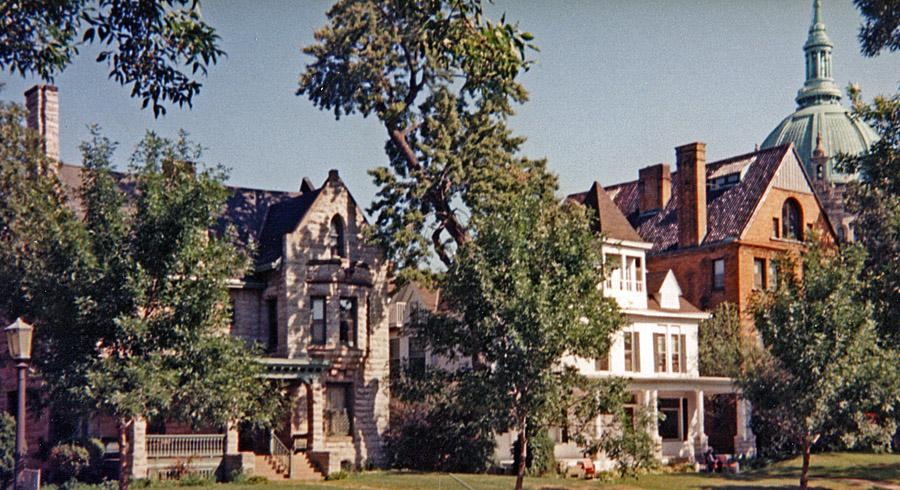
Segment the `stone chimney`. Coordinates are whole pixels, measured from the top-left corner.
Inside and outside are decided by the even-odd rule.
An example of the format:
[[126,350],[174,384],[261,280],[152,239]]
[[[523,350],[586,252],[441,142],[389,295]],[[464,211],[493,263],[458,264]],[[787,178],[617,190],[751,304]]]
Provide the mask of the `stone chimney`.
[[682,248],[700,245],[707,232],[706,174],[705,143],[695,142],[676,148],[678,188],[677,186],[678,200],[677,218],[678,226],[678,246]]
[[34,129],[40,133],[44,140],[43,147],[46,156],[59,162],[59,124],[58,101],[58,87],[47,85],[36,85],[25,92],[27,111],[27,127]]
[[670,169],[668,164],[661,163],[656,165],[650,166],[640,169],[639,174],[639,212],[642,213],[664,209],[669,200],[671,195],[671,176]]

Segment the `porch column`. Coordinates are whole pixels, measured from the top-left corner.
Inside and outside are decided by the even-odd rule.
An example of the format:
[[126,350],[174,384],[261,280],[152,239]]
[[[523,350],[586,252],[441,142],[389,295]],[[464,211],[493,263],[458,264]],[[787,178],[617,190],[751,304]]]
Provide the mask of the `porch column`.
[[701,455],[706,451],[708,444],[708,439],[706,435],[704,426],[705,422],[704,416],[705,410],[704,391],[698,389],[695,393],[693,408],[693,413],[691,417],[693,424],[692,435],[693,447],[693,451],[696,458]]
[[310,383],[308,393],[312,401],[308,414],[311,431],[309,441],[310,446],[307,451],[320,451],[324,449],[324,443],[325,439],[324,430],[324,416],[325,396],[324,387],[319,380],[315,380]]
[[756,455],[756,439],[750,427],[750,421],[752,412],[750,402],[738,396],[735,405],[736,409],[737,431],[734,441],[735,453],[741,455],[745,455],[751,457]]
[[132,423],[131,430],[131,463],[130,467],[131,471],[132,478],[148,478],[149,474],[148,457],[146,438],[146,433],[147,421],[142,417],[135,417]]
[[226,426],[225,430],[224,445],[224,455],[237,455],[239,452],[238,448],[239,446],[239,435],[237,425],[233,422],[229,422]]
[[661,457],[662,453],[662,439],[659,433],[658,390],[646,390],[644,393],[644,402],[650,416],[649,427],[646,428],[650,434],[655,446],[654,453],[657,458]]

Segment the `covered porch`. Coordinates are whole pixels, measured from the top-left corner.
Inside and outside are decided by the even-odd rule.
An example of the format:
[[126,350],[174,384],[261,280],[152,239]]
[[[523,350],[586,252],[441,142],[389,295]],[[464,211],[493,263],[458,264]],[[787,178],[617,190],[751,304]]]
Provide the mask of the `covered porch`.
[[[179,424],[163,429],[164,434],[148,429],[147,420],[139,419],[133,423],[129,437],[132,447],[130,466],[133,478],[176,479],[188,474],[225,479],[237,470],[247,474],[258,474],[274,479],[300,479],[322,477],[312,464],[309,454],[324,443],[323,419],[324,391],[320,382],[322,373],[330,369],[331,363],[326,361],[303,359],[261,358],[264,368],[263,380],[283,380],[291,405],[290,414],[275,431],[242,431],[233,423],[217,433],[190,433],[188,428]],[[296,423],[298,411],[303,413],[305,421],[301,430]],[[302,401],[303,406],[301,411],[296,405]]]

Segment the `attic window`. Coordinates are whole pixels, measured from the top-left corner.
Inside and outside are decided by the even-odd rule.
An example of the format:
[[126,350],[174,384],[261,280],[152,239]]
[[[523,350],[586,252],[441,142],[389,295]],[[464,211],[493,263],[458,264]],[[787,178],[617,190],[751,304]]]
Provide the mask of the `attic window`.
[[782,238],[798,240],[803,241],[803,221],[802,210],[798,201],[794,198],[790,198],[785,201],[782,210]]
[[344,222],[340,215],[335,215],[331,222],[329,242],[332,257],[346,257],[346,248],[344,226]]

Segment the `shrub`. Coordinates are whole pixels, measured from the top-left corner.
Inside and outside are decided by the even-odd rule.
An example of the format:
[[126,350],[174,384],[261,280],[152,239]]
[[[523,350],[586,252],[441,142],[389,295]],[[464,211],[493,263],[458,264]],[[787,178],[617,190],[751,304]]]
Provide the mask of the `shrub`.
[[5,487],[12,482],[15,468],[15,439],[16,423],[13,417],[4,412],[0,414],[0,484]]
[[[557,472],[557,464],[554,453],[555,444],[549,436],[547,428],[540,430],[528,439],[526,451],[526,469],[529,476],[539,476]],[[519,441],[516,437],[512,450],[512,455],[514,459],[513,468],[518,468]]]
[[325,478],[326,481],[330,481],[339,480],[345,479],[349,477],[349,472],[345,470],[339,470],[341,471],[329,473]]
[[390,467],[426,471],[478,473],[486,472],[491,466],[496,443],[492,432],[469,420],[451,407],[435,407],[420,403],[408,403],[392,402],[392,418],[391,427],[385,437],[385,447]]
[[102,480],[103,446],[98,440],[76,440],[55,446],[50,452],[49,461],[49,469],[47,475],[48,481],[52,483],[63,483],[74,480],[84,483],[93,484],[98,483]]

